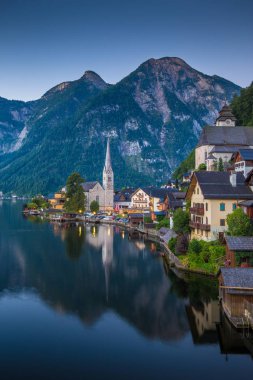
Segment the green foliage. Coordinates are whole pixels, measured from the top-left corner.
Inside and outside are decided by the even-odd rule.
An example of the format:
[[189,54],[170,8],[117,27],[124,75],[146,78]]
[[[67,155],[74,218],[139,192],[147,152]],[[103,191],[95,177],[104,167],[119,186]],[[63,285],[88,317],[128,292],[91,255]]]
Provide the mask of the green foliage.
[[90,205],[90,209],[92,213],[97,213],[99,210],[99,203],[97,201],[93,200]]
[[251,251],[236,251],[235,253],[236,263],[238,266],[242,263],[244,258],[246,258],[248,261],[250,266],[253,266],[253,250]]
[[27,208],[30,210],[37,210],[38,209],[38,205],[34,202],[31,202],[27,204]]
[[170,228],[170,222],[168,218],[166,217],[164,218],[157,224],[156,225],[156,229],[158,229],[158,230],[163,227],[168,228]]
[[223,172],[224,170],[224,166],[222,158],[220,157],[218,161],[218,168],[217,166],[218,171]]
[[207,168],[205,163],[200,163],[202,164],[199,164],[197,171],[206,171]]
[[151,217],[145,216],[144,217],[144,223],[152,223],[153,221]]
[[253,81],[250,86],[246,88],[241,90],[241,94],[239,96],[235,96],[232,101],[231,105],[233,112],[237,119],[237,124],[243,126],[253,126]]
[[188,253],[186,258],[183,258],[183,262],[191,269],[199,269],[209,273],[213,273],[213,274],[217,273],[221,264],[223,263],[225,254],[225,247],[217,241],[207,242],[203,240],[192,239],[189,244]]
[[181,234],[188,233],[190,230],[189,225],[190,217],[189,212],[185,211],[184,211],[180,208],[179,208],[174,212],[173,221],[173,228],[176,233]]
[[67,192],[66,193],[66,201],[64,205],[65,210],[68,212],[76,212],[74,213],[82,212],[84,211],[85,197],[83,189],[81,185],[84,181],[82,177],[81,177],[79,173],[74,172],[68,177],[66,185]]
[[191,151],[191,152],[183,162],[182,160],[182,162],[174,172],[173,174],[173,178],[181,180],[183,176],[183,174],[195,168],[195,149]]
[[175,254],[175,250],[177,241],[177,239],[178,238],[174,237],[170,239],[168,243],[168,246],[171,251]]
[[241,208],[237,208],[230,214],[227,217],[228,233],[233,236],[250,236],[253,234],[253,230],[251,222],[249,217],[245,214]]

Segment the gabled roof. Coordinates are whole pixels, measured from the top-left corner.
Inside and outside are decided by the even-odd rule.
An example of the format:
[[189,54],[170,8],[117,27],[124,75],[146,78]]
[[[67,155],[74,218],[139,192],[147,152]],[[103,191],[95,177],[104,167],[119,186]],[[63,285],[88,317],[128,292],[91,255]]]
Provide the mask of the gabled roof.
[[178,191],[177,189],[165,188],[147,187],[142,187],[144,188],[139,188],[133,192],[131,196],[132,196],[140,190],[144,191],[148,196],[161,199],[164,199],[166,195],[169,195],[175,192],[179,192]]
[[253,127],[232,127],[206,126],[202,131],[197,147],[208,145],[226,145],[243,146],[247,147],[253,145]]
[[[227,172],[220,172],[202,171],[194,172],[192,180],[197,180],[203,194],[204,198],[209,199],[253,199],[253,193],[250,189],[245,183],[244,175],[240,172],[236,173],[236,186],[232,186],[230,182],[230,174]],[[192,190],[191,184],[187,192],[187,197],[189,198],[190,193]]]
[[[248,288],[252,288],[253,290],[253,268],[221,268],[221,273],[223,278],[224,284],[224,286],[229,287]],[[228,293],[236,293],[236,290],[231,289]]]
[[253,237],[246,236],[238,237],[227,236],[226,239],[227,245],[229,249],[234,251],[238,250],[245,251],[252,251],[253,253]]
[[230,119],[234,121],[236,121],[237,120],[233,113],[232,114],[232,110],[226,103],[226,106],[225,104],[221,110],[220,110],[218,118],[217,117],[216,122],[219,121],[224,121],[228,119]]
[[98,182],[99,181],[93,181],[91,182],[86,182],[82,184],[82,185],[84,192],[87,192],[95,187]]
[[246,161],[250,161],[253,160],[253,149],[239,149],[238,152],[242,158],[242,159]]

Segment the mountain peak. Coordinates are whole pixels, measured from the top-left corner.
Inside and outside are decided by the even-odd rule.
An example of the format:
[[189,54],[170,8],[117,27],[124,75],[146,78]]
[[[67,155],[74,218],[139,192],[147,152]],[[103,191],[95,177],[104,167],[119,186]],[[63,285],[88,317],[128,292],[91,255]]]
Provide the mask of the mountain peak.
[[94,84],[99,87],[106,87],[107,85],[107,84],[96,72],[89,70],[87,70],[81,78],[82,80],[86,80]]

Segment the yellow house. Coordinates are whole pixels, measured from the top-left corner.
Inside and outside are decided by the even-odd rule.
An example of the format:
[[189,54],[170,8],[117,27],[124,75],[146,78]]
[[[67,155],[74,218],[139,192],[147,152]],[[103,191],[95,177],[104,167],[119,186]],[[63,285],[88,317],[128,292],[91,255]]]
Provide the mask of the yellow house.
[[63,209],[66,198],[66,196],[65,192],[61,191],[54,193],[54,198],[49,199],[50,204],[52,208],[59,210],[61,210]]
[[191,218],[190,222],[191,234],[191,239],[202,239],[208,241],[219,239],[222,239],[227,228],[227,215],[237,208],[238,203],[244,200],[253,199],[253,193],[249,187],[245,184],[245,180],[242,173],[215,172],[202,171],[193,173],[191,180],[185,199],[191,202],[190,209]]

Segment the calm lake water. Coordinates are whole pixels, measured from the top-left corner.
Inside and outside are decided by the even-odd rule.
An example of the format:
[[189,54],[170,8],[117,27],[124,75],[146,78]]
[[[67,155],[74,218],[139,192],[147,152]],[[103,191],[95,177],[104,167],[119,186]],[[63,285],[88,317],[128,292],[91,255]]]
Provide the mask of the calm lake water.
[[251,379],[253,367],[253,339],[247,333],[243,335],[236,332],[221,314],[217,300],[217,286],[216,281],[194,276],[179,278],[169,270],[165,260],[161,256],[157,245],[143,240],[129,237],[127,232],[108,226],[76,226],[68,228],[43,222],[37,219],[27,220],[21,214],[22,202],[3,201],[0,205],[0,365],[1,379],[130,379],[225,379]]

